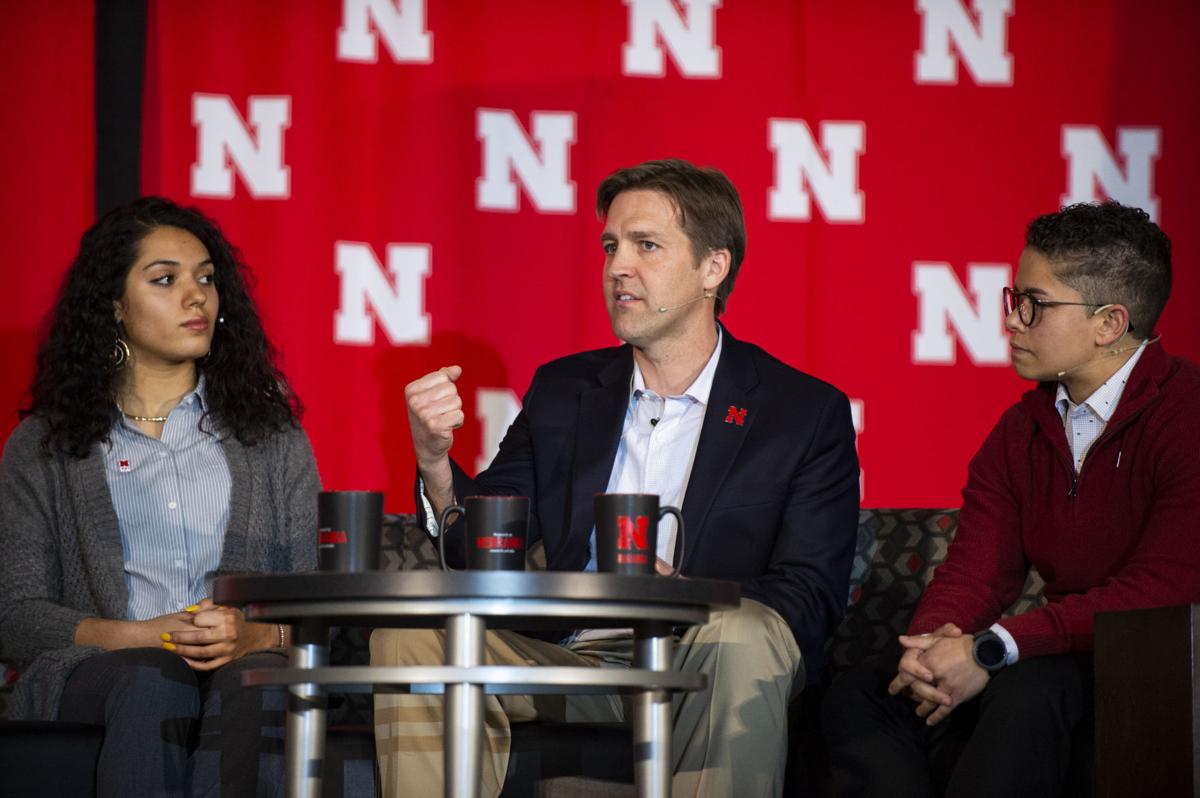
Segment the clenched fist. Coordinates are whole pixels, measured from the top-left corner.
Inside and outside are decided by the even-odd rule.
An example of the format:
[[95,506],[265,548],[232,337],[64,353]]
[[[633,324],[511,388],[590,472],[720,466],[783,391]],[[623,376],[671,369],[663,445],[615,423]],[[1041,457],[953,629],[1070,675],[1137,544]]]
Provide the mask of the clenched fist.
[[419,471],[426,484],[426,493],[438,512],[452,501],[452,475],[449,464],[448,453],[453,443],[453,431],[463,425],[465,419],[460,398],[455,383],[463,373],[460,366],[450,365],[439,369],[408,384],[404,389],[415,454]]
[[425,375],[407,385],[405,389],[406,401],[416,457],[419,464],[431,464],[446,456],[453,442],[453,430],[461,427],[464,421],[461,398],[454,383],[462,374],[461,366],[451,365]]

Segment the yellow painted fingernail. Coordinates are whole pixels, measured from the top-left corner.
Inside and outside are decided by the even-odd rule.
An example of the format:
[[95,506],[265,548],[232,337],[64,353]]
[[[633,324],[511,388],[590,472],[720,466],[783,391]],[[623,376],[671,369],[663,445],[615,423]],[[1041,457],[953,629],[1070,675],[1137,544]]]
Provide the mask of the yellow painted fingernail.
[[199,604],[195,604],[185,608],[184,612],[190,612],[188,613],[195,612],[199,609]]
[[171,634],[166,632],[160,634],[160,639],[165,642],[171,642]]
[[163,648],[167,650],[172,651],[176,650],[175,644],[168,642],[164,642],[162,645]]

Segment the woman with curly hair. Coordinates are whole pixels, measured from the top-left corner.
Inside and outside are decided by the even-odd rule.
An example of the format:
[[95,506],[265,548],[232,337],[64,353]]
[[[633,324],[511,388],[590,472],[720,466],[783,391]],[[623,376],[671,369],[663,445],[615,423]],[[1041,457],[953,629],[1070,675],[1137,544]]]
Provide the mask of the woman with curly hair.
[[242,669],[284,665],[285,627],[246,622],[240,611],[211,602],[212,579],[226,572],[287,572],[314,568],[318,474],[308,440],[298,424],[299,404],[279,370],[246,287],[246,270],[216,225],[204,215],[161,198],[144,198],[108,213],[85,233],[48,321],[24,418],[5,445],[0,476],[0,635],[5,655],[24,664],[10,712],[13,717],[103,724],[106,728],[97,777],[100,795],[252,795],[282,790],[282,707],[283,695],[239,686]]

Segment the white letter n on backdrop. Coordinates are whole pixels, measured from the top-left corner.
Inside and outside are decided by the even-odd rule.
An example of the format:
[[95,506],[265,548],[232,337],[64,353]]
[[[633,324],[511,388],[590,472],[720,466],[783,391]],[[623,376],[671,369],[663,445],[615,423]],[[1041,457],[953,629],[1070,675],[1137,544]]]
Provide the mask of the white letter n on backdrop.
[[968,264],[968,278],[974,303],[967,295],[950,265],[943,262],[914,262],[913,267],[913,293],[918,297],[919,325],[912,338],[912,363],[917,364],[953,364],[955,360],[955,338],[950,329],[955,330],[972,362],[978,365],[1007,365],[1011,357],[1003,326],[1002,294],[1010,279],[1010,267],[1006,264]]
[[517,179],[521,181],[528,196],[537,210],[543,213],[574,213],[576,184],[569,179],[569,149],[575,138],[575,114],[568,112],[536,112],[531,113],[533,138],[539,146],[535,148],[513,112],[508,110],[477,109],[477,137],[482,143],[483,176],[476,181],[476,207],[481,210],[504,211],[517,211],[519,207]]
[[1064,125],[1062,131],[1062,153],[1068,164],[1068,191],[1060,198],[1063,205],[1084,202],[1095,202],[1106,196],[1124,204],[1142,208],[1156,222],[1159,214],[1159,200],[1153,189],[1153,163],[1160,155],[1161,130],[1157,128],[1117,128],[1117,149],[1125,163],[1125,170],[1121,168],[1100,131],[1096,127]]
[[624,76],[664,77],[665,73],[664,44],[682,76],[692,78],[719,78],[721,74],[721,50],[715,43],[715,9],[721,6],[720,0],[679,0],[686,12],[686,23],[671,0],[624,0],[629,9],[629,38],[622,50],[622,67]]
[[197,159],[191,169],[190,192],[192,196],[230,198],[234,195],[232,166],[236,168],[251,196],[258,199],[288,197],[290,172],[283,160],[283,131],[290,126],[290,97],[248,97],[249,127],[245,124],[232,100],[227,96],[193,93],[192,120],[197,130]]
[[805,186],[811,189],[828,221],[862,223],[865,217],[865,201],[863,192],[858,188],[858,156],[864,151],[865,125],[861,122],[822,122],[820,126],[821,143],[819,148],[804,120],[770,119],[769,124],[769,146],[775,158],[775,181],[768,194],[768,218],[780,220],[810,220],[812,215],[810,195]]
[[921,16],[921,47],[915,58],[915,81],[920,84],[953,84],[957,82],[958,61],[952,54],[952,44],[977,85],[1013,85],[1013,59],[1007,48],[1007,17],[1013,14],[1013,0],[971,0],[972,8],[979,21],[977,26],[963,5],[962,0],[917,0],[916,7]]
[[476,474],[488,468],[498,451],[500,443],[509,427],[519,414],[521,406],[518,398],[510,388],[478,388],[476,392],[476,417],[481,423],[482,436],[480,453],[475,464]]
[[340,344],[368,345],[374,343],[374,321],[378,321],[392,345],[423,344],[429,341],[430,317],[424,311],[424,280],[430,274],[431,247],[427,244],[388,244],[386,254],[389,280],[370,246],[364,243],[338,241],[335,245],[335,270],[340,278],[340,303],[335,315],[334,342]]
[[[337,30],[337,57],[339,61],[377,63],[377,38],[381,37],[393,60],[398,63],[428,63],[432,61],[432,35],[426,28],[426,0],[343,0],[342,27]],[[369,29],[372,21],[378,36]]]

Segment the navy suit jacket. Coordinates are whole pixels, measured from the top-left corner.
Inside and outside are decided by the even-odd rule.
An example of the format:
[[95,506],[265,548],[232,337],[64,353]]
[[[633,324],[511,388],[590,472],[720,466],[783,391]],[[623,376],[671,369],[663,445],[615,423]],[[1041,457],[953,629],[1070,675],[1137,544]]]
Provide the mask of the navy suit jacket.
[[[726,331],[682,508],[686,540],[681,563],[684,576],[727,579],[739,582],[743,596],[771,606],[786,620],[802,652],[811,679],[822,663],[824,643],[844,611],[857,528],[858,466],[849,402],[837,388],[787,366],[754,345],[738,341]],[[630,345],[574,354],[539,367],[526,394],[521,412],[507,432],[491,465],[473,480],[453,462],[455,495],[523,495],[531,498],[530,542],[542,539],[550,570],[582,570],[589,561],[594,495],[607,489],[629,401],[633,362]],[[451,533],[446,540],[448,557],[461,563],[462,535]],[[730,415],[745,410],[741,425]]]

